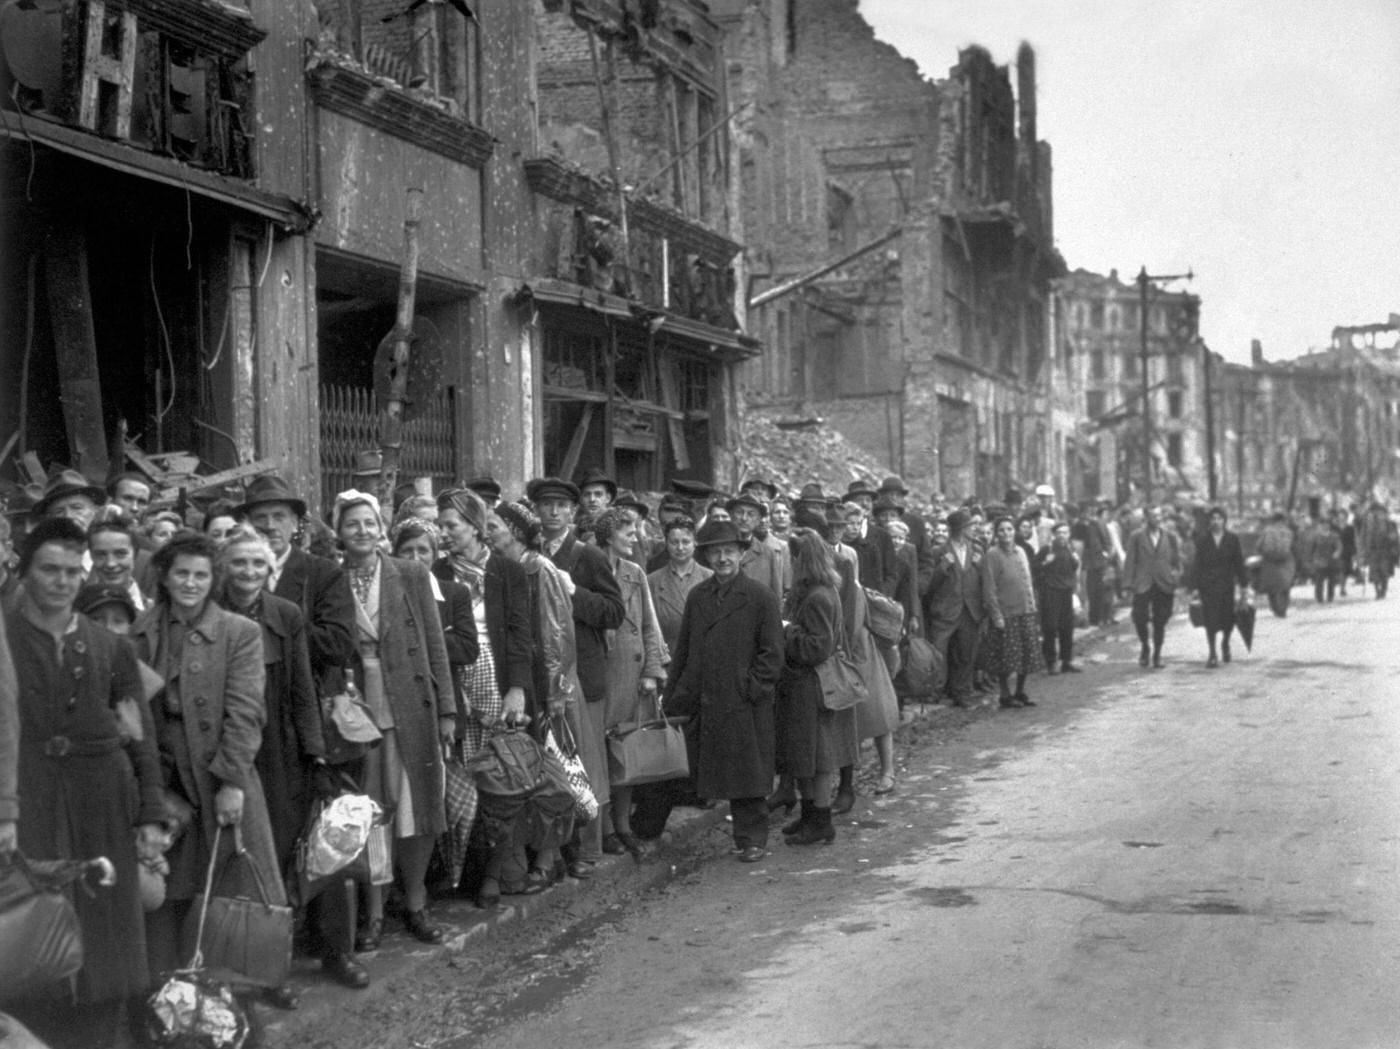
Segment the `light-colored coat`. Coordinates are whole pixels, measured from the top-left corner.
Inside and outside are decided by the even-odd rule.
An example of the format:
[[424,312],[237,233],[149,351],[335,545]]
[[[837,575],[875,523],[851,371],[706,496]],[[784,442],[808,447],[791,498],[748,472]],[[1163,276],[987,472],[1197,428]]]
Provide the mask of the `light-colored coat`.
[[713,576],[712,570],[696,562],[692,562],[691,571],[683,577],[674,571],[669,563],[647,576],[662,636],[668,648],[674,648],[678,636],[687,596],[693,588]]
[[1174,592],[1180,579],[1182,564],[1179,539],[1165,528],[1159,530],[1157,544],[1153,543],[1145,527],[1133,533],[1128,542],[1124,571],[1124,586],[1135,594],[1148,593],[1153,587],[1169,593]]
[[754,537],[741,557],[739,569],[745,576],[767,587],[781,603],[785,592],[786,584],[784,563],[773,550],[763,541]]
[[[669,657],[661,633],[644,569],[630,561],[620,560],[612,566],[626,610],[620,627],[607,631],[607,653],[605,662],[607,686],[605,725],[609,727],[624,722],[638,720],[640,681],[642,677],[663,678]],[[646,713],[654,717],[654,710]]]

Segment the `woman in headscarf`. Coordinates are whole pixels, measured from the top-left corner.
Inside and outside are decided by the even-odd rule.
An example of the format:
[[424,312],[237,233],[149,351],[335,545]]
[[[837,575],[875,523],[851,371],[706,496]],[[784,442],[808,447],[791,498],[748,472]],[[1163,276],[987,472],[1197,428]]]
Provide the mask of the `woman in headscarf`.
[[[578,680],[572,600],[574,585],[570,576],[552,563],[542,552],[541,524],[529,505],[522,502],[502,502],[487,514],[487,532],[494,552],[521,567],[527,577],[531,636],[532,689],[527,699],[527,711],[539,740],[551,728],[562,747],[566,738],[575,742],[593,785],[593,770],[601,768],[603,773],[594,786],[595,797],[606,803],[606,755],[603,743],[580,710],[581,692]],[[524,845],[534,850],[534,860],[525,879],[525,892],[538,891],[555,881],[557,849],[567,840],[571,820],[550,820],[548,813],[540,813],[528,833],[535,840],[516,840],[500,871],[505,882],[519,884],[518,874],[526,870]]]
[[[357,651],[351,663],[363,696],[384,739],[367,757],[366,790],[388,813],[396,862],[405,897],[404,922],[407,931],[422,943],[440,943],[443,932],[427,919],[425,877],[437,837],[446,830],[444,799],[444,751],[450,749],[456,730],[456,713],[446,648],[427,570],[417,563],[389,558],[380,547],[384,531],[377,498],[351,489],[336,496],[331,525],[341,546],[356,605]],[[369,921],[359,941],[362,948],[377,946],[383,919],[383,902],[380,890],[369,890]]]
[[[623,507],[611,507],[595,520],[595,541],[605,552],[624,599],[625,615],[622,625],[608,632],[606,666],[608,685],[604,719],[606,728],[656,717],[659,701],[658,690],[669,659],[661,634],[644,569],[630,560],[637,534],[634,511]],[[615,854],[626,851],[640,858],[650,848],[631,831],[632,787],[615,783],[610,785],[610,803],[604,818],[603,851]]]
[[[527,580],[521,566],[504,557],[493,556],[486,540],[488,511],[481,497],[467,488],[443,493],[438,500],[439,520],[446,552],[433,569],[435,575],[466,585],[471,592],[473,614],[481,651],[467,678],[465,690],[466,715],[462,729],[462,755],[468,759],[482,746],[489,726],[501,722],[512,724],[526,720],[526,697],[532,686],[531,643]],[[499,869],[494,877],[489,870],[478,891],[478,903],[485,908],[495,905],[502,893]]]

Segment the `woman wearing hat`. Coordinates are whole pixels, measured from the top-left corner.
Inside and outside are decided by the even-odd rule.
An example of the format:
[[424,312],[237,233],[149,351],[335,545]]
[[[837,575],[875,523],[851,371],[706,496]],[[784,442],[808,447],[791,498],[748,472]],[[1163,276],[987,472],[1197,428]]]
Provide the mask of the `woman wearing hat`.
[[[444,751],[451,749],[456,729],[456,710],[445,643],[427,571],[422,565],[387,557],[380,547],[383,529],[377,498],[352,489],[336,496],[331,524],[342,547],[356,607],[357,650],[350,664],[383,740],[367,757],[366,788],[389,816],[396,863],[404,893],[404,923],[407,931],[423,943],[439,943],[443,933],[427,918],[425,877],[436,839],[446,830]],[[378,889],[369,890],[369,921],[360,941],[365,950],[377,944],[383,920],[383,901]]]
[[[632,510],[614,505],[595,520],[595,540],[605,553],[622,594],[625,611],[623,622],[609,633],[606,658],[607,690],[604,719],[605,729],[654,716],[659,684],[669,657],[662,638],[645,572],[627,557],[634,549],[636,526]],[[632,787],[615,783],[610,785],[611,803],[604,814],[603,851],[617,853],[625,850],[640,858],[648,849],[631,831]]]

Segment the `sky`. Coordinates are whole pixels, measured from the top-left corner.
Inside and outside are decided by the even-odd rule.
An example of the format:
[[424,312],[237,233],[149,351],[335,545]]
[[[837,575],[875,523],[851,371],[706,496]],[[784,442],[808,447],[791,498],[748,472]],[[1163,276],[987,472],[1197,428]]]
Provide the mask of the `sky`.
[[1037,50],[1038,135],[1053,147],[1055,242],[1069,266],[1132,279],[1144,264],[1150,274],[1195,272],[1195,280],[1168,286],[1202,296],[1201,331],[1210,348],[1231,360],[1248,361],[1251,338],[1261,339],[1266,359],[1286,359],[1328,343],[1333,326],[1383,322],[1400,310],[1400,2],[1390,0],[860,0],[860,10],[880,39],[894,44],[934,80],[946,77],[960,47],[981,43],[999,64],[1012,63],[1022,39]]

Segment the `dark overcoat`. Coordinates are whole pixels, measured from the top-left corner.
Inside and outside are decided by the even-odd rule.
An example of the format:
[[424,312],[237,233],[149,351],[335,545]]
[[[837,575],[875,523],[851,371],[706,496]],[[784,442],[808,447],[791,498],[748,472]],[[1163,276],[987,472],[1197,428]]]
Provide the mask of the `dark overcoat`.
[[804,779],[820,773],[832,772],[853,761],[858,752],[855,708],[832,712],[822,707],[822,691],[815,667],[836,653],[843,630],[841,601],[833,586],[817,585],[800,594],[794,589],[790,621],[784,627],[784,668],[775,694],[776,770],[783,775]]
[[1241,545],[1237,535],[1227,529],[1217,543],[1209,532],[1196,536],[1194,558],[1187,575],[1187,586],[1200,592],[1205,628],[1210,631],[1221,631],[1233,627],[1235,619],[1235,588],[1245,586],[1248,580]]
[[379,595],[379,658],[400,755],[409,785],[412,807],[420,834],[437,835],[446,830],[444,802],[444,766],[438,726],[439,719],[455,719],[457,714],[444,637],[426,568],[418,563],[381,556]]
[[303,612],[312,671],[322,695],[335,695],[345,689],[344,671],[355,650],[355,604],[348,577],[335,563],[294,548],[289,553],[273,592],[276,596],[294,602]]
[[581,689],[588,704],[602,702],[607,695],[606,631],[617,629],[625,618],[625,608],[620,588],[602,549],[581,542],[570,532],[550,558],[554,564],[569,574],[576,587],[572,596],[577,648],[577,671]]
[[470,588],[449,578],[441,578],[435,565],[433,571],[440,598],[435,600],[443,632],[449,666],[451,671],[454,702],[457,715],[457,734],[459,738],[463,735],[465,716],[465,697],[463,691],[464,671],[479,658],[479,639],[477,633]]
[[[493,553],[486,561],[482,584],[487,632],[486,642],[490,647],[495,669],[498,691],[503,695],[512,688],[518,687],[529,696],[533,688],[529,580],[520,564]],[[440,581],[451,582],[455,579],[451,559],[445,558],[434,564],[432,572]],[[475,616],[469,607],[473,633],[475,638]],[[463,735],[463,725],[459,717],[458,737]],[[470,587],[456,583],[467,590],[470,602]],[[476,636],[477,652],[482,639]]]
[[670,668],[666,704],[668,712],[698,718],[697,793],[706,799],[763,798],[773,787],[775,746],[773,704],[775,687],[783,667],[783,631],[777,596],[764,586],[740,574],[726,584],[714,576],[693,589],[689,594]]

